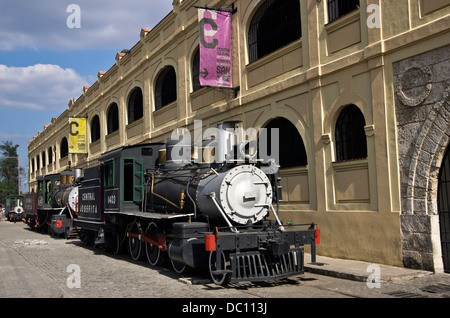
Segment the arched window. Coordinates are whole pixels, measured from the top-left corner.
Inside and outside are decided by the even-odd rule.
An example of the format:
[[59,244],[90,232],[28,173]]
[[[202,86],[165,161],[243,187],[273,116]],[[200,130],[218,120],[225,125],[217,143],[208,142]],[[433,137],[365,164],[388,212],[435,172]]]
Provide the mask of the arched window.
[[251,63],[275,51],[284,46],[301,38],[302,34],[301,28],[300,5],[300,0],[266,0],[260,7],[254,15],[250,24],[248,37],[249,55],[249,62]]
[[48,156],[48,160],[49,164],[52,164],[53,162],[53,154],[52,147],[50,146],[47,151]]
[[132,92],[128,100],[128,124],[130,124],[139,119],[143,117],[143,97],[142,90],[138,87],[136,87]]
[[112,103],[109,108],[108,110],[107,117],[107,134],[110,134],[118,130],[119,130],[119,119],[118,106],[116,103]]
[[168,66],[163,69],[157,80],[155,88],[155,110],[158,110],[171,103],[177,100],[177,90],[176,75],[175,70],[172,66]]
[[192,77],[193,93],[201,88],[199,76],[200,69],[199,71],[200,65],[200,51],[198,48],[196,52],[194,55],[192,66]]
[[266,125],[267,133],[267,148],[271,153],[272,145],[272,129],[278,129],[279,137],[279,141],[274,141],[279,148],[279,164],[281,168],[290,168],[300,166],[306,166],[308,163],[306,151],[303,140],[297,129],[289,120],[280,117],[272,120]]
[[337,119],[335,132],[336,156],[337,161],[341,161],[365,158],[367,157],[367,142],[364,127],[366,126],[364,116],[358,107],[354,105],[349,105],[344,108]]
[[36,157],[36,168],[37,172],[41,167],[40,166],[40,157],[38,154]]
[[91,122],[91,141],[92,143],[100,139],[100,121],[98,115],[95,115]]
[[45,167],[46,165],[46,160],[45,151],[43,151],[42,154],[42,167]]
[[64,137],[61,142],[60,147],[60,158],[64,158],[64,157],[68,156],[69,149],[68,148],[68,142],[66,137]]

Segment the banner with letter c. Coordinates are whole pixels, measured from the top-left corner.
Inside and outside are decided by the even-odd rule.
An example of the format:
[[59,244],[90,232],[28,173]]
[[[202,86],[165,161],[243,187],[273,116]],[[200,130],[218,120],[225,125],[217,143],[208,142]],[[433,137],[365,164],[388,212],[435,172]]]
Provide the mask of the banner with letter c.
[[223,87],[232,88],[232,61],[231,38],[231,13],[229,12],[199,8],[198,13],[200,40],[200,64],[199,77],[201,86]]
[[81,118],[69,117],[69,142],[68,140],[69,147],[69,154],[78,154],[87,153],[86,134],[86,118]]

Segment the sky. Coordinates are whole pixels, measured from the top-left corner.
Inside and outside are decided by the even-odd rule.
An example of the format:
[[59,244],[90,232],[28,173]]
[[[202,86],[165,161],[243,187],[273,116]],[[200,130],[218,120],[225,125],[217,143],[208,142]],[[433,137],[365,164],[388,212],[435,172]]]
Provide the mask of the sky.
[[50,124],[52,117],[57,117],[64,112],[70,99],[80,97],[83,86],[93,84],[97,79],[97,71],[108,71],[115,63],[116,53],[134,46],[139,40],[141,28],[152,28],[173,10],[172,0],[0,0],[0,144],[8,140],[19,146],[18,151],[21,167],[28,171],[28,141],[33,139],[44,126]]

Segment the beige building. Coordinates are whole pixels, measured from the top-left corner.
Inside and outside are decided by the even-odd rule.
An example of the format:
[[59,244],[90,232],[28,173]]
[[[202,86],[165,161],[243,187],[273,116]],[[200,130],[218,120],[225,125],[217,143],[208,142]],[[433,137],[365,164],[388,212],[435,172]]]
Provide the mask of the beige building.
[[[29,170],[30,189],[36,188],[36,176],[60,172],[69,166],[81,168],[96,165],[99,155],[122,146],[139,143],[166,141],[176,127],[186,127],[193,132],[194,120],[202,120],[204,130],[229,119],[242,121],[245,128],[275,127],[280,129],[280,157],[284,201],[281,205],[281,219],[298,223],[317,222],[321,230],[321,244],[317,247],[320,255],[439,271],[449,271],[449,241],[448,192],[443,185],[450,179],[442,168],[450,138],[450,0],[260,0],[212,1],[174,0],[172,11],[152,29],[142,29],[136,46],[115,55],[115,65],[105,72],[100,71],[94,85],[83,88],[82,96],[69,102],[67,109],[29,143]],[[232,17],[233,89],[199,87],[198,60],[199,36],[197,10],[194,5],[237,10]],[[68,119],[71,115],[88,117],[88,154],[68,154]]]

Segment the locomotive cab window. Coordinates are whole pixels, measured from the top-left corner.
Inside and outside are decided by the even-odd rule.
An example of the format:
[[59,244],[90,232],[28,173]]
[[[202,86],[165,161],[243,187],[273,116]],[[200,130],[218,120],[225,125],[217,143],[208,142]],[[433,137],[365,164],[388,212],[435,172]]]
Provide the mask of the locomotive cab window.
[[44,193],[43,191],[44,189],[43,182],[44,184],[43,180],[38,180],[38,184],[37,191],[38,194],[42,194]]
[[122,169],[122,200],[124,203],[129,202],[138,202],[142,201],[143,191],[143,182],[144,178],[143,173],[143,159],[123,158]]
[[110,161],[104,164],[104,185],[106,188],[111,187],[113,187],[115,184],[114,178],[115,174],[115,166],[114,161]]

